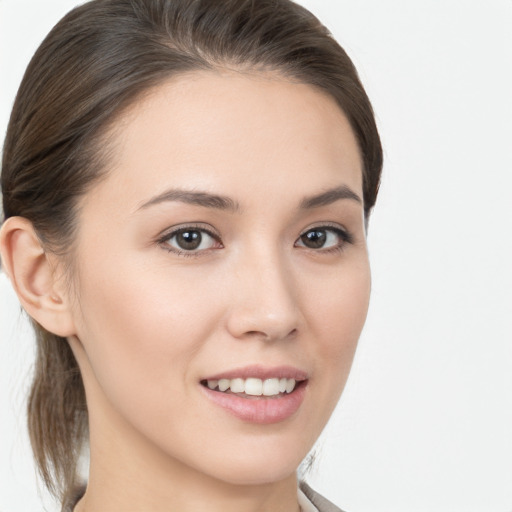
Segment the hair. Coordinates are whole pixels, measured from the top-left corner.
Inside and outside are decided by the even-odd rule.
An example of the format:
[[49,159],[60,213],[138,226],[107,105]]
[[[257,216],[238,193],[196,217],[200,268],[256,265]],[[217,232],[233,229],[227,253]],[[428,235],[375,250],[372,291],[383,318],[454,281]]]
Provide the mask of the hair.
[[[78,200],[106,174],[107,134],[122,112],[149,90],[174,76],[197,70],[237,69],[276,72],[282,76],[316,87],[334,98],[348,119],[358,143],[363,165],[363,192],[365,215],[369,216],[377,195],[382,165],[382,149],[371,105],[350,59],[324,26],[307,10],[289,0],[93,0],[72,10],[53,28],[34,55],[25,73],[14,104],[4,144],[1,181],[4,217],[21,216],[31,221],[44,249],[72,262]],[[31,443],[40,474],[49,490],[61,501],[66,501],[76,484],[78,459],[87,437],[87,410],[84,389],[79,369],[67,340],[50,333],[33,321],[37,340],[37,350],[33,381],[28,402],[28,423]]]

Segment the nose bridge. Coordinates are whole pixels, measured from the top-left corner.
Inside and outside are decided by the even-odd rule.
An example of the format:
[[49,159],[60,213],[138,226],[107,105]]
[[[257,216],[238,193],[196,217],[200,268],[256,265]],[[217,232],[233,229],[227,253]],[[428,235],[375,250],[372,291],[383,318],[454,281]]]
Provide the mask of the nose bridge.
[[292,270],[285,260],[278,247],[269,245],[260,246],[249,255],[241,255],[236,264],[233,301],[228,322],[228,327],[233,336],[240,337],[251,335],[258,335],[270,340],[282,339],[294,333],[298,328],[300,313],[298,306],[293,279]]

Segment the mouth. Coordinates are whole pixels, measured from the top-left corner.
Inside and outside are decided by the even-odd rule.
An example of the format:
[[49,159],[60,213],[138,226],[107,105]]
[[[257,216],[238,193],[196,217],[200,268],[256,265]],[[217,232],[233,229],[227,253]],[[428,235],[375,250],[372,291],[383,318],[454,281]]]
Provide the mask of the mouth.
[[284,377],[280,378],[274,377],[275,378],[261,379],[256,377],[242,378],[238,377],[231,379],[224,378],[220,379],[206,379],[201,381],[201,385],[213,391],[228,394],[234,394],[240,397],[249,399],[268,398],[279,398],[294,392],[297,388],[306,384],[306,379],[300,380]]
[[306,396],[309,381],[307,373],[292,367],[266,368],[258,366],[252,366],[205,378],[200,381],[201,387],[205,395],[214,405],[245,422],[259,424],[279,423],[295,416]]

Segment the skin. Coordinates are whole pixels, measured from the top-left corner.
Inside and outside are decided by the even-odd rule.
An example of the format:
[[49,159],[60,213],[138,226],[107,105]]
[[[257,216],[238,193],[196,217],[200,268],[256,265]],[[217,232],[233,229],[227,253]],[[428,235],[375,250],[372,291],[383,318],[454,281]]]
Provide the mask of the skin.
[[[91,458],[89,486],[76,511],[176,510],[187,511],[298,511],[296,469],[324,428],[344,387],[368,308],[370,281],[362,202],[349,197],[311,208],[299,208],[305,197],[317,196],[332,188],[345,187],[362,198],[362,166],[358,148],[348,121],[333,99],[311,86],[291,82],[277,75],[195,72],[159,86],[122,116],[114,132],[115,149],[107,177],[84,196],[81,201],[72,292],[58,278],[58,262],[45,265],[42,253],[31,283],[33,296],[46,300],[27,308],[46,326],[67,336],[82,371],[89,409]],[[304,400],[295,414],[283,421],[263,425],[240,420],[206,398],[200,380],[217,373],[253,364],[268,366],[290,365],[307,373],[308,379]],[[35,243],[28,224],[13,219],[3,230],[3,248],[13,282],[23,286],[22,273],[16,271],[16,260]],[[222,209],[175,200],[143,205],[171,188],[227,196],[238,208]],[[174,227],[190,226],[214,232],[213,238],[204,235],[200,250],[178,253],[177,237],[161,240]],[[316,227],[328,236],[325,247],[310,248],[300,236]],[[45,306],[59,312],[44,317]],[[335,230],[350,233],[346,241]]]

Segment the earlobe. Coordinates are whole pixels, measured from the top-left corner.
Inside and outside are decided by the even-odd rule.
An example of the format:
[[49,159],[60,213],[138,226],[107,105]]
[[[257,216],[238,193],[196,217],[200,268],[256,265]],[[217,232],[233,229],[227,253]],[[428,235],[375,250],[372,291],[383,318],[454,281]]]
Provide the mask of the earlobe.
[[23,307],[29,315],[48,331],[65,338],[75,333],[69,301],[62,279],[58,279],[55,267],[52,263],[49,256],[45,251],[30,221],[21,217],[10,217],[4,223],[0,231],[0,252],[3,266],[14,288]]

